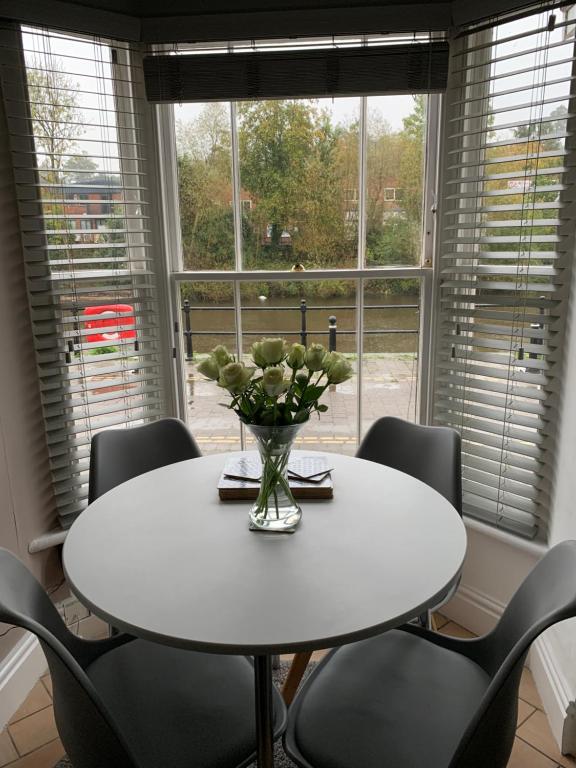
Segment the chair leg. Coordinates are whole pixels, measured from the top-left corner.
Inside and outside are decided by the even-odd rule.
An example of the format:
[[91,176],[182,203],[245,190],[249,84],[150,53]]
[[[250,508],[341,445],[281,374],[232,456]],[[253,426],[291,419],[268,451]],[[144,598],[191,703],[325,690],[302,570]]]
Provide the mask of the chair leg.
[[289,706],[293,699],[312,655],[312,651],[308,652],[295,653],[287,678],[282,688],[282,696],[286,705]]

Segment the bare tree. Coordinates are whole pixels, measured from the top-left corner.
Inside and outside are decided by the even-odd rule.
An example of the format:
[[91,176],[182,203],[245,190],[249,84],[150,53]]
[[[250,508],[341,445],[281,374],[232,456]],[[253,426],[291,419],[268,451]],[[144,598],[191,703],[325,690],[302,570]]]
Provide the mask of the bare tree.
[[77,84],[62,69],[58,61],[53,56],[34,57],[27,67],[27,79],[31,113],[34,129],[34,136],[39,167],[45,180],[51,183],[59,183],[62,179],[62,172],[69,159],[77,138],[84,132],[81,123],[81,114],[78,108]]

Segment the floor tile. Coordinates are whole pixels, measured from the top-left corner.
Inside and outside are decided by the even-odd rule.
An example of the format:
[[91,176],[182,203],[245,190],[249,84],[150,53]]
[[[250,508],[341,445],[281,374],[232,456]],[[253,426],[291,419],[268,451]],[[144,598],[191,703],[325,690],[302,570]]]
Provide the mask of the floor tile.
[[3,766],[10,762],[14,761],[18,756],[16,750],[7,730],[0,732],[0,766]]
[[536,688],[532,674],[529,669],[525,667],[523,670],[519,690],[519,697],[536,708],[543,710],[543,707],[541,699]]
[[58,738],[57,738],[28,755],[17,760],[10,764],[9,768],[52,768],[63,756],[65,752],[63,746]]
[[517,728],[531,715],[536,711],[534,707],[521,699],[518,699],[518,707]]
[[53,693],[51,676],[48,674],[41,678],[41,680],[49,694],[52,699]]
[[449,622],[449,619],[439,612],[435,612],[434,614],[434,618],[436,625],[436,629],[439,630]]
[[39,680],[30,692],[24,702],[19,708],[9,722],[13,723],[46,707],[51,704],[51,698],[43,683]]
[[52,706],[49,706],[9,726],[9,732],[20,755],[23,756],[44,745],[58,737]]
[[563,756],[560,752],[551,731],[546,715],[541,711],[537,710],[521,725],[517,732],[519,737],[554,760],[554,762],[566,768],[573,768],[576,764],[576,760],[570,757]]
[[516,738],[510,760],[508,764],[507,768],[557,768],[557,764],[553,761],[518,738]]
[[475,636],[473,633],[453,621],[449,621],[439,629],[440,633],[455,637],[466,639],[474,638]]

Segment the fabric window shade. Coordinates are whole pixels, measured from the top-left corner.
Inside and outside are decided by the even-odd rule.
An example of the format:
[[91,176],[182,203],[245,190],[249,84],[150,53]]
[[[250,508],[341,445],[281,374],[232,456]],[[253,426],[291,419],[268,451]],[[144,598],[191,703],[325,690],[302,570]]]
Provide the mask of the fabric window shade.
[[271,51],[256,50],[251,52],[203,53],[147,56],[144,60],[146,90],[148,101],[161,103],[225,101],[238,100],[327,97],[400,93],[438,92],[445,89],[448,60],[448,45],[445,41],[419,42],[395,45],[369,45],[361,47]]
[[574,85],[575,79],[574,22],[559,12],[554,15],[540,13],[459,38],[452,45],[444,134],[444,168],[440,250],[438,321],[434,408],[435,423],[450,425],[462,433],[464,513],[520,535],[545,539],[554,461],[554,442],[562,365],[562,343],[574,239],[572,218],[574,198]]
[[27,284],[55,498],[63,527],[68,527],[87,502],[90,440],[94,432],[111,427],[128,427],[167,414],[160,335],[157,276],[148,202],[148,179],[143,136],[142,69],[126,45],[68,36],[41,29],[1,29],[0,63],[20,217]]

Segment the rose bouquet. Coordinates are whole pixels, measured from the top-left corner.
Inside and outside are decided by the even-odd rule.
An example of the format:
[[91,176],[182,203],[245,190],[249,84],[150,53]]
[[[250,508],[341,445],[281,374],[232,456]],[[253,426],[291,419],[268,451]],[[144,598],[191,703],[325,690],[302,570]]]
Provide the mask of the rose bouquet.
[[340,353],[329,352],[320,344],[312,344],[307,348],[300,344],[293,344],[289,347],[282,338],[265,338],[252,345],[251,354],[254,365],[248,366],[238,361],[222,346],[217,346],[206,360],[198,365],[198,371],[228,391],[232,397],[230,406],[244,423],[265,426],[286,426],[305,423],[313,412],[326,412],[327,406],[318,402],[328,386],[341,383],[352,377],[352,366]]
[[221,345],[213,349],[209,357],[198,365],[198,371],[228,391],[232,399],[228,407],[234,410],[255,437],[262,462],[262,473],[258,498],[250,511],[250,528],[278,532],[293,532],[301,517],[301,510],[293,497],[287,478],[287,469],[291,447],[298,431],[314,412],[319,414],[327,410],[327,405],[318,402],[328,387],[344,382],[352,376],[352,366],[340,353],[328,352],[321,344],[312,344],[307,348],[299,343],[288,346],[282,338],[264,338],[251,347],[252,366],[237,360]]

